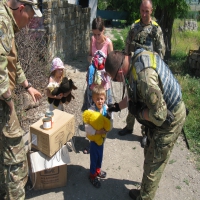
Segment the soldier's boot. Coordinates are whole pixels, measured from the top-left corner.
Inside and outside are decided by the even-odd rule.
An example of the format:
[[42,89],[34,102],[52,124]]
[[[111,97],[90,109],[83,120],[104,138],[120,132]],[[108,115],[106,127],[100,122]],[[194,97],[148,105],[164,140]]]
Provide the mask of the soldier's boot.
[[121,136],[123,136],[128,134],[132,134],[133,130],[134,129],[128,129],[127,126],[125,127],[117,133]]
[[145,135],[143,135],[141,142],[141,147],[144,148],[146,146],[147,142],[147,136]]
[[138,199],[137,198],[140,194],[140,190],[136,189],[131,189],[129,192],[129,196],[134,200]]
[[2,194],[0,194],[0,199],[3,200],[5,199],[6,193]]

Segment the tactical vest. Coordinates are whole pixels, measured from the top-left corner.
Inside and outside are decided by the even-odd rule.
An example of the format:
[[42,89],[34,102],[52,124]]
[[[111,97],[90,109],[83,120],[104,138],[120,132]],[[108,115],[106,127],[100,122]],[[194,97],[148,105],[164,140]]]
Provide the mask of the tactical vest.
[[137,81],[137,74],[146,68],[150,67],[156,71],[159,77],[161,88],[163,94],[163,98],[165,101],[167,105],[167,109],[171,111],[173,110],[175,106],[179,103],[182,98],[182,96],[181,89],[179,84],[173,75],[171,71],[167,65],[160,57],[157,53],[154,53],[140,49],[135,52],[135,56],[132,59],[133,62],[132,65],[133,66],[130,73],[132,74],[133,78],[133,79]]
[[158,24],[154,21],[152,19],[151,24],[150,24],[146,26],[142,26],[140,22],[140,18],[139,20],[136,20],[134,26],[133,30],[134,32],[134,38],[132,42],[132,43],[134,46],[135,50],[142,47],[147,50],[150,51],[154,51],[155,48],[154,45],[156,39],[156,35],[158,26]]

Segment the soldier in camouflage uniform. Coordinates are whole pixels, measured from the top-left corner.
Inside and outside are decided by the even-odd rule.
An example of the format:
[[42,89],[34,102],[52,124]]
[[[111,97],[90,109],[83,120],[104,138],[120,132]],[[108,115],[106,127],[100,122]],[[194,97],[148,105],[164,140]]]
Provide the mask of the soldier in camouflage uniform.
[[[141,48],[135,51],[134,55],[128,56],[121,52],[114,51],[109,54],[106,60],[105,67],[106,72],[110,75],[113,81],[126,82],[130,96],[125,98],[120,102],[109,106],[109,112],[115,111],[116,112],[128,106],[131,113],[135,116],[139,123],[143,124],[148,128],[147,135],[147,144],[144,148],[144,167],[143,165],[144,172],[140,190],[132,189],[129,193],[130,197],[135,200],[153,200],[160,180],[172,150],[177,139],[182,130],[185,121],[186,113],[184,102],[182,100],[182,95],[180,86],[168,67],[158,54],[154,52],[147,51]],[[129,103],[127,104],[127,99]]]
[[15,41],[14,34],[27,25],[35,14],[41,17],[41,13],[35,4],[36,0],[4,0],[0,2],[0,199],[15,200],[25,200],[25,192],[24,187],[28,177],[28,170],[25,147],[22,137],[24,132],[20,126],[15,110],[12,98],[12,93],[16,84],[21,84],[30,94],[35,102],[41,98],[41,94],[29,84],[22,69],[18,60],[17,51]]
[[[157,52],[160,56],[162,58],[164,57],[165,51],[165,46],[163,38],[163,34],[161,29],[159,25],[154,21],[151,18],[152,10],[153,10],[152,6],[152,2],[148,0],[143,0],[141,3],[140,7],[140,11],[141,19],[137,20],[134,24],[133,23],[126,39],[125,48],[125,53],[128,55],[132,52],[138,47],[142,47],[146,49],[146,50],[153,51]],[[123,129],[119,131],[119,135],[123,136],[124,135],[133,133],[133,129],[135,121],[135,117],[129,112],[126,121],[127,125]],[[143,137],[142,142],[142,146],[146,145],[145,144],[146,138],[144,128],[144,126],[142,126],[142,133]]]

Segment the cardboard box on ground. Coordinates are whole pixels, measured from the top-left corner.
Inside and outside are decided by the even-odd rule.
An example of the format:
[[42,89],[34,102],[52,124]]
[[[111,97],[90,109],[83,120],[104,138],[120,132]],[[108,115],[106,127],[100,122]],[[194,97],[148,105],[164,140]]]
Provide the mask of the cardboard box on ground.
[[32,183],[32,187],[36,190],[50,189],[65,186],[67,181],[67,164],[71,163],[70,162],[70,159],[68,151],[68,150],[65,144],[55,155],[50,158],[48,157],[44,154],[39,151],[35,152],[31,152],[31,150],[28,154],[29,171],[29,175]]
[[43,123],[42,118],[35,123],[30,126],[30,130],[32,145],[32,147],[40,151],[46,155],[50,157],[54,155],[64,144],[72,138],[75,132],[75,119],[74,115],[55,109],[53,112],[54,112],[54,117],[53,127],[52,128],[48,130],[44,130],[43,127]]

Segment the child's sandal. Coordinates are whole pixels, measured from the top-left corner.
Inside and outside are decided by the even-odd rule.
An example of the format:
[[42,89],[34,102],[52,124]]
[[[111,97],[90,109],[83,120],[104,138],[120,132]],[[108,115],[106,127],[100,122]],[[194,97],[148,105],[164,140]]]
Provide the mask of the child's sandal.
[[89,177],[89,179],[93,186],[97,188],[100,188],[101,184],[97,177],[93,178]]
[[106,178],[107,173],[106,172],[101,170],[99,174],[97,176],[101,178]]

